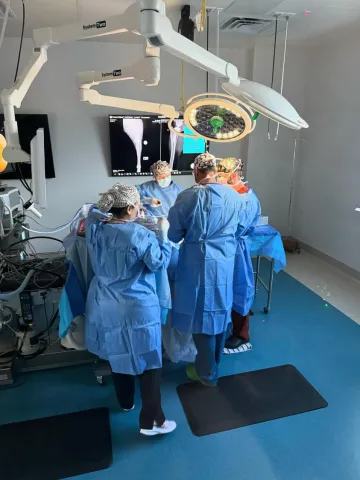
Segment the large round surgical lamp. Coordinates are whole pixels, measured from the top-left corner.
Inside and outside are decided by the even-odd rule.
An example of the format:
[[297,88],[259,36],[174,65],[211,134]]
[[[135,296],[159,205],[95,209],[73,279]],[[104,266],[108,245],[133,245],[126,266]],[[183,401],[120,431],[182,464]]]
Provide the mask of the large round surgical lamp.
[[[242,78],[238,78],[236,83],[233,78],[232,83],[223,81],[221,85],[226,94],[217,92],[217,87],[215,93],[204,93],[190,98],[183,109],[184,123],[191,134],[180,133],[174,126],[174,118],[170,119],[168,124],[170,131],[177,135],[195,138],[203,138],[207,141],[225,143],[241,140],[254,130],[257,118],[260,114],[286,127],[297,130],[308,128],[308,124],[301,118],[295,108],[282,96],[289,17],[286,16],[286,33],[283,66],[281,86],[281,94],[273,89],[259,83]],[[217,14],[217,55],[219,52],[219,34],[220,22],[218,9]],[[206,12],[206,6],[203,6],[203,16]],[[276,17],[276,32],[277,28],[278,17]],[[277,129],[276,140],[278,135]]]
[[198,138],[203,138],[209,141],[225,143],[240,140],[253,131],[256,125],[256,118],[260,114],[291,129],[299,130],[303,128],[308,128],[308,124],[301,118],[295,108],[280,94],[274,90],[262,84],[244,79],[240,79],[240,84],[236,86],[226,82],[221,85],[227,94],[213,93],[206,93],[195,96],[189,99],[184,111],[184,121],[191,133],[190,135],[181,133],[174,128],[173,123],[174,119],[169,119],[169,129],[175,134],[187,137]]
[[196,138],[203,138],[206,140],[214,142],[233,142],[241,139],[253,131],[256,124],[254,112],[250,109],[242,106],[236,99],[229,95],[213,93],[203,93],[195,96],[189,99],[184,111],[184,122],[191,134],[184,134],[175,129],[173,123],[174,119],[170,119],[168,126],[171,131],[176,134],[182,136]]

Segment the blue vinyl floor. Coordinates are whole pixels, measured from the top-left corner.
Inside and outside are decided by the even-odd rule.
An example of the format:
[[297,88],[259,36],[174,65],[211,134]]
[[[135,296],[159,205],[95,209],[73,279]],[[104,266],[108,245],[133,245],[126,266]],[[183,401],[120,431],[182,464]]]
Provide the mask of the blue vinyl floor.
[[111,383],[104,387],[98,386],[94,378],[92,365],[28,374],[26,383],[21,387],[0,392],[0,424],[7,423],[104,406],[110,407],[114,462],[109,470],[78,477],[90,480],[148,480],[190,480],[194,479],[207,480],[234,479],[251,480],[360,480],[360,327],[333,307],[326,307],[323,300],[284,272],[276,277],[272,308],[269,316],[260,313],[265,303],[265,295],[260,291],[254,307],[255,315],[251,321],[251,340],[254,348],[251,352],[223,357],[221,374],[226,375],[292,363],[329,402],[328,408],[300,415],[199,438],[192,435],[176,392],[176,386],[186,380],[184,365],[166,365],[164,369],[163,405],[167,418],[178,421],[178,429],[172,434],[163,438],[147,438],[139,436],[138,427],[139,401],[134,412],[124,413],[119,411]]

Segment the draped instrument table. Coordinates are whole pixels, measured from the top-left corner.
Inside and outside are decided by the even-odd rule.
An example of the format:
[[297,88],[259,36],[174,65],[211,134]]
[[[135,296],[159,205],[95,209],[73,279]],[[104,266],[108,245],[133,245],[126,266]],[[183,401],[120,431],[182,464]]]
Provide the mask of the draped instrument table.
[[[282,270],[286,265],[286,257],[280,233],[275,229],[269,225],[256,226],[252,234],[248,237],[250,244],[251,257],[256,259],[256,268],[254,272],[255,282],[255,292],[257,292],[259,283],[263,286],[267,293],[267,304],[264,308],[264,313],[268,313],[270,311],[274,274]],[[260,267],[261,257],[266,257],[270,262],[270,272],[267,284],[260,276]]]

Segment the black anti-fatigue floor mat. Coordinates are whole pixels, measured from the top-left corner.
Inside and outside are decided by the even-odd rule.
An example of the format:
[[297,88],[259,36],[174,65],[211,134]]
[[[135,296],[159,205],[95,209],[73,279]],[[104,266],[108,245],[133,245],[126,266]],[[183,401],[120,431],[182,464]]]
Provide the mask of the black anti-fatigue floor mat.
[[0,426],[0,477],[5,480],[57,480],[105,469],[112,464],[112,446],[109,416],[109,409],[103,408],[90,410],[10,424]]
[[285,365],[278,367],[228,376],[220,378],[217,388],[206,387],[196,382],[184,384],[177,387],[177,391],[193,434],[197,436],[202,436],[238,428],[327,407],[327,402],[312,386],[293,365]]

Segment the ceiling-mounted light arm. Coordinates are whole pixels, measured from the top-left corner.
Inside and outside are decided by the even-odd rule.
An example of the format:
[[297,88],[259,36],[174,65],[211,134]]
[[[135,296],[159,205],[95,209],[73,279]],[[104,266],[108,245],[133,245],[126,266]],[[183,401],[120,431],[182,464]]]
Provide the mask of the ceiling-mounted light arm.
[[77,76],[78,84],[80,89],[88,89],[94,86],[104,83],[116,82],[135,79],[142,82],[147,86],[158,86],[160,79],[160,67],[159,48],[147,47],[145,49],[145,57],[138,62],[130,66],[112,70],[98,71],[89,71],[78,73]]
[[[274,83],[275,74],[276,60],[277,41],[278,31],[278,19],[279,17],[277,13],[275,16],[275,25],[274,42],[273,49],[272,70],[272,75],[270,88],[273,89]],[[271,121],[272,120],[268,119],[268,130],[267,135],[268,133],[268,139],[271,140],[270,127]]]
[[[45,27],[33,31],[33,41],[35,47],[44,47],[48,48],[49,46],[71,41],[76,41],[89,39],[128,32],[136,35],[140,35],[139,30],[139,5],[136,1],[122,14],[106,19],[93,21],[85,24],[80,22],[56,27]],[[164,7],[159,6],[159,10],[164,13]]]
[[3,106],[4,114],[4,122],[5,134],[7,141],[7,145],[4,150],[3,156],[8,163],[29,162],[30,158],[29,154],[21,150],[19,141],[18,128],[15,118],[15,108],[20,108],[22,102],[26,94],[34,80],[47,60],[47,53],[46,48],[35,48],[27,65],[12,88],[2,90],[1,95],[1,102]]
[[[95,38],[115,34],[127,32],[143,36],[147,41],[147,50],[150,56],[157,48],[161,47],[170,53],[218,77],[226,82],[228,90],[247,105],[264,114],[270,118],[292,128],[307,128],[307,124],[298,115],[295,109],[278,94],[269,89],[265,92],[262,86],[238,77],[238,71],[236,67],[192,42],[175,31],[165,13],[165,3],[161,0],[140,0],[129,7],[124,14],[105,20],[99,20],[86,24],[79,23],[51,28],[43,28],[34,31],[33,38],[35,49],[28,65],[20,76],[18,81],[11,89],[2,91],[1,100],[4,107],[5,124],[8,144],[3,153],[4,158],[9,162],[29,162],[29,155],[21,150],[19,143],[17,125],[15,119],[14,107],[19,108],[23,99],[34,80],[47,59],[46,54],[48,46],[65,42]],[[157,103],[154,110],[141,110],[140,106],[136,104],[137,111],[150,111],[156,113],[160,110]],[[175,108],[171,106],[172,112],[176,113]],[[157,84],[154,80],[147,84]],[[138,102],[143,105],[150,102]],[[98,82],[98,77],[91,80]],[[135,104],[130,108],[135,109]]]
[[180,113],[172,105],[160,104],[150,102],[119,98],[117,97],[103,95],[95,90],[89,89],[80,89],[80,100],[88,103],[92,105],[104,106],[126,110],[149,113],[160,115],[167,117],[178,118]]
[[179,34],[173,28],[169,19],[164,15],[157,11],[158,5],[162,3],[160,0],[141,0],[140,23],[140,34],[145,37],[151,45],[161,48],[175,56],[184,60],[216,76],[226,79],[230,83],[237,86],[241,83],[236,66],[220,58]]
[[[283,94],[284,78],[286,59],[287,48],[288,36],[289,20],[289,16],[286,16],[286,20],[285,39],[283,55],[282,70],[281,83],[280,92],[281,96]],[[276,135],[275,136],[274,141],[277,141],[278,139],[280,125],[281,124],[277,123]]]
[[122,81],[135,79],[143,83],[148,86],[153,86],[158,85],[160,78],[160,68],[159,49],[149,48],[148,45],[145,49],[145,55],[149,55],[142,59],[134,65],[111,71],[99,72],[94,71],[82,72],[77,75],[80,92],[80,100],[88,103],[92,105],[99,105],[121,109],[162,115],[173,118],[179,118],[179,112],[171,105],[162,104],[102,95],[91,87],[105,83]]
[[[1,102],[3,106],[4,114],[4,125],[7,144],[3,152],[4,159],[9,163],[21,163],[30,161],[30,155],[22,150],[19,141],[18,128],[15,116],[15,108],[20,108],[22,102],[31,85],[43,66],[47,60],[47,48],[53,45],[66,42],[99,37],[117,33],[131,32],[139,36],[139,6],[136,2],[128,8],[123,15],[119,15],[110,19],[97,21],[86,24],[79,23],[56,27],[52,28],[48,27],[34,30],[33,35],[33,42],[35,47],[30,60],[13,87],[1,91]],[[159,8],[160,12],[165,13],[165,8],[163,3]]]

